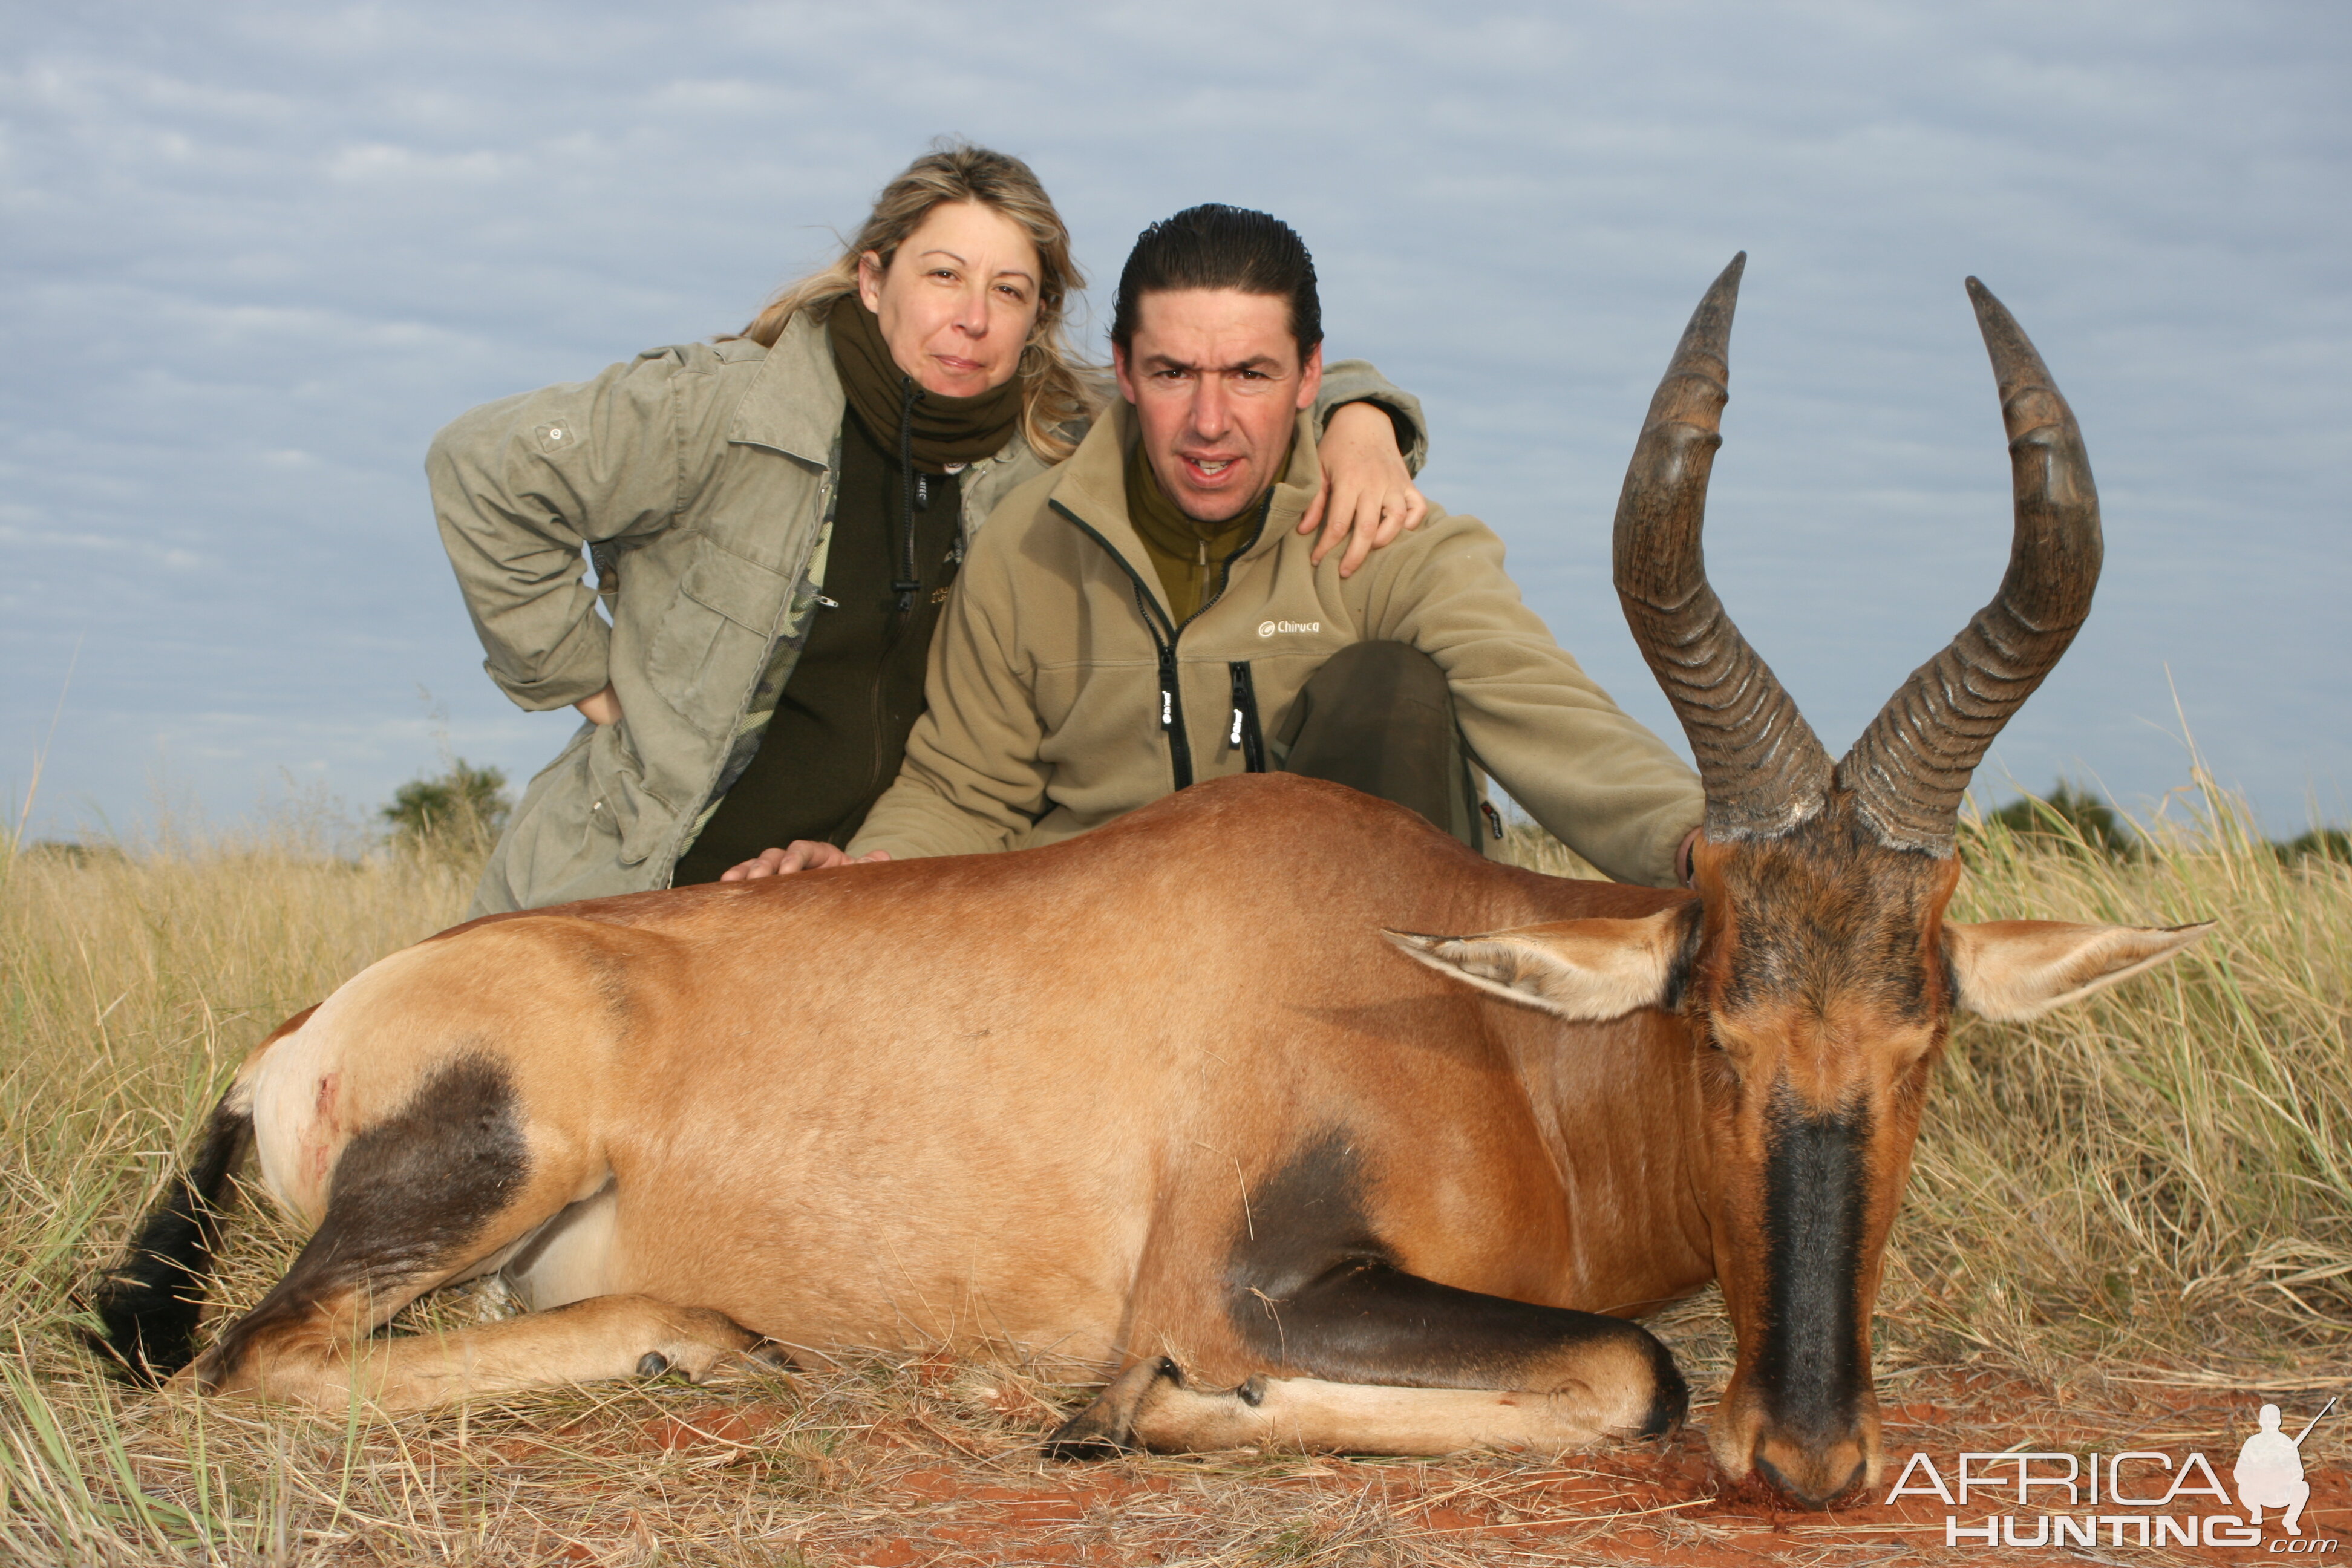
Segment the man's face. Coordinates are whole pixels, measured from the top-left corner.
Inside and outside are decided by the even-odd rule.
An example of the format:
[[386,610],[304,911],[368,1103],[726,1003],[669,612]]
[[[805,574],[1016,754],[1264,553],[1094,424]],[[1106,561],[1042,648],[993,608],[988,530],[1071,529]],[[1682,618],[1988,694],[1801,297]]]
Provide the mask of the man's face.
[[1312,405],[1322,375],[1319,344],[1301,363],[1285,298],[1224,289],[1190,289],[1149,293],[1140,299],[1131,344],[1113,351],[1120,392],[1136,409],[1146,455],[1166,495],[1187,515],[1201,522],[1228,521],[1251,504],[1278,478],[1289,451],[1296,413]]

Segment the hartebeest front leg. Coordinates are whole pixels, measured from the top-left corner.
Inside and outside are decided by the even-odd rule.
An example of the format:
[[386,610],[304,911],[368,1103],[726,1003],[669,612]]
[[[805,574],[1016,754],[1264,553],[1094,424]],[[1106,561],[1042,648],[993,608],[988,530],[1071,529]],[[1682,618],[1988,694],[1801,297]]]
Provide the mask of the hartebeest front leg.
[[1234,1389],[1194,1389],[1168,1356],[1154,1356],[1131,1365],[1046,1444],[1046,1452],[1066,1461],[1107,1457],[1119,1448],[1147,1448],[1154,1453],[1212,1453],[1219,1448],[1307,1448],[1333,1453],[1454,1453],[1462,1448],[1587,1448],[1612,1438],[1650,1436],[1626,1422],[1607,1421],[1588,1389],[1553,1389],[1547,1395],[1523,1389],[1402,1389],[1362,1383],[1324,1383],[1321,1377],[1253,1377]]
[[1267,1363],[1307,1376],[1257,1375],[1227,1391],[1196,1390],[1168,1357],[1134,1362],[1049,1441],[1049,1453],[1087,1458],[1129,1447],[1175,1453],[1264,1445],[1364,1453],[1425,1454],[1475,1447],[1565,1449],[1663,1434],[1680,1423],[1688,1392],[1666,1349],[1638,1325],[1601,1315],[1515,1301],[1436,1284],[1376,1261],[1357,1258],[1337,1266],[1298,1290],[1279,1299],[1252,1289],[1237,1292],[1230,1312]]
[[1230,1390],[1193,1389],[1172,1360],[1161,1356],[1134,1363],[1091,1405],[1054,1435],[1047,1450],[1057,1458],[1099,1458],[1126,1447],[1172,1453],[1259,1447],[1399,1455],[1437,1454],[1473,1448],[1568,1450],[1642,1435],[1622,1410],[1615,1420],[1589,1389],[1575,1387],[1543,1392],[1402,1387],[1258,1375]]

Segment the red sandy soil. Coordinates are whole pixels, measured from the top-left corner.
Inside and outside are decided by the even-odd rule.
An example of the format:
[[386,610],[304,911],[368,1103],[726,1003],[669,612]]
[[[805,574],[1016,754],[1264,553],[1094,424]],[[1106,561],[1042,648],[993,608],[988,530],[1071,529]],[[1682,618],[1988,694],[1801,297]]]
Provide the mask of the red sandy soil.
[[[2082,1562],[2158,1564],[2280,1560],[2285,1538],[2269,1513],[2261,1547],[2179,1549],[2124,1542],[2030,1551],[1969,1541],[1946,1548],[1945,1518],[1980,1526],[1988,1514],[2015,1513],[2029,1540],[2037,1511],[1981,1492],[1964,1509],[1927,1495],[1884,1500],[1914,1451],[1928,1452],[1949,1483],[1959,1453],[2023,1448],[2075,1452],[2202,1452],[2224,1486],[2263,1396],[2228,1389],[2111,1383],[2097,1398],[2055,1399],[2050,1391],[1987,1374],[1948,1373],[1909,1376],[1885,1396],[1886,1476],[1872,1492],[1821,1514],[1789,1509],[1759,1485],[1722,1486],[1696,1424],[1665,1441],[1536,1465],[1525,1459],[1360,1460],[1274,1456],[1062,1465],[1042,1461],[1028,1429],[1037,1413],[1013,1411],[993,1437],[952,1432],[913,1411],[864,1435],[856,1506],[810,1521],[793,1542],[812,1565],[906,1568],[987,1563],[1220,1562],[1671,1563],[1706,1568],[1778,1563]],[[2352,1557],[2352,1418],[2336,1431],[2333,1417],[2305,1445],[2305,1472],[2314,1488],[2298,1544],[2336,1542],[2335,1553]],[[648,1422],[638,1434],[648,1449],[749,1443],[777,1416],[738,1405]],[[2060,1512],[2235,1512],[2210,1497],[2185,1497],[2169,1510],[2103,1506]],[[1283,1543],[1270,1543],[1271,1528],[1286,1518],[1307,1521]],[[2311,1412],[2284,1396],[2290,1435]],[[1255,1547],[1234,1521],[1264,1519]]]

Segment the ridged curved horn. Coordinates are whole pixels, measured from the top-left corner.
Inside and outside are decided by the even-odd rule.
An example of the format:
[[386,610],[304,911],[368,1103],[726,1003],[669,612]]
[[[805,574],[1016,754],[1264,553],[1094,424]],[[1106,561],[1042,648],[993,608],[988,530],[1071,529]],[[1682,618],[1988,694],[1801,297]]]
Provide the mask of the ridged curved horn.
[[2000,301],[1973,277],[1966,281],[1996,375],[2012,463],[2015,527],[2011,561],[1998,593],[1942,653],[1910,675],[1838,766],[1838,779],[1886,846],[1950,855],[1958,808],[1974,768],[2010,717],[2054,667],[2087,616],[2102,563],[2103,544],[2095,485],[2077,424],[2032,343]]
[[1652,404],[1617,506],[1613,550],[1615,585],[1634,639],[1676,712],[1693,748],[1706,795],[1706,835],[1715,841],[1775,836],[1811,816],[1825,800],[1833,772],[1825,751],[1772,672],[1738,633],[1706,578],[1701,540],[1706,492],[1727,391],[1727,342],[1746,255],[1741,251],[1716,280],[1693,315]]

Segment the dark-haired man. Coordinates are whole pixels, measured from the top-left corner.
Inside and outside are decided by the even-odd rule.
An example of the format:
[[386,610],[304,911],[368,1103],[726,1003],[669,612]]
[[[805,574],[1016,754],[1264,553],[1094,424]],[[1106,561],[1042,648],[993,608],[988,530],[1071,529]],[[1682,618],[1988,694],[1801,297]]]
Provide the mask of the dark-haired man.
[[1504,573],[1502,543],[1482,522],[1431,507],[1428,521],[1344,578],[1292,531],[1318,480],[1313,440],[1300,436],[1321,376],[1319,307],[1311,259],[1295,232],[1265,214],[1204,205],[1147,229],[1123,269],[1112,327],[1122,405],[1101,419],[1070,460],[1010,494],[978,534],[932,650],[928,700],[898,776],[845,852],[801,843],[728,872],[729,879],[865,858],[981,852],[1058,841],[1206,777],[1277,768],[1333,779],[1408,805],[1475,847],[1483,836],[1470,760],[1585,858],[1616,879],[1672,886],[1705,804],[1696,778],[1658,739],[1621,711],[1556,643]]

